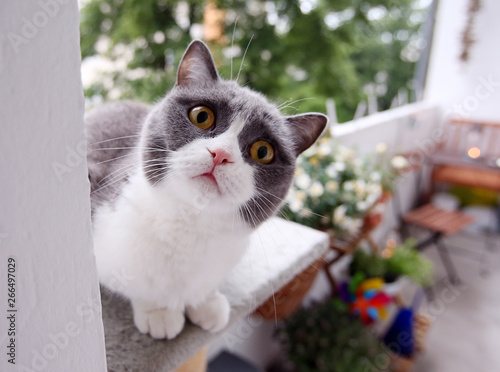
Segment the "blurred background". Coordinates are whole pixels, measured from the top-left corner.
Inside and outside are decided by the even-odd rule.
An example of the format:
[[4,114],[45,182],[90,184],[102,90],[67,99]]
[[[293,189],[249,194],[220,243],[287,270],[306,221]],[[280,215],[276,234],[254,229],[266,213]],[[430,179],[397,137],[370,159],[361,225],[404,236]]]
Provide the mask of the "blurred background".
[[[331,125],[317,144],[299,158],[296,176],[282,213],[287,219],[330,233],[330,252],[295,278],[291,285],[278,291],[252,315],[242,319],[209,346],[210,372],[229,371],[295,372],[300,371],[358,372],[375,371],[467,372],[471,370],[500,371],[500,298],[498,289],[500,257],[500,108],[500,56],[498,48],[500,2],[493,0],[287,0],[265,1],[194,0],[186,1],[148,0],[80,0],[82,76],[87,108],[112,100],[133,99],[155,103],[175,84],[177,65],[191,39],[202,39],[210,46],[221,76],[260,91],[283,108],[285,115],[311,111],[327,112]],[[402,342],[400,335],[411,335],[411,342]]]
[[275,102],[282,103],[288,100],[299,101],[288,109],[289,113],[326,110],[327,100],[330,111],[336,110],[339,122],[347,121],[368,111],[387,110],[399,95],[399,101],[413,101],[421,97],[424,75],[415,67],[429,45],[430,34],[423,25],[428,20],[430,0],[344,0],[334,1],[316,0],[244,1],[210,0],[167,1],[157,0],[80,0],[81,12],[81,41],[85,95],[91,104],[123,98],[132,98],[153,103],[174,85],[177,65],[188,43],[194,38],[205,39],[213,52],[222,77],[231,79],[231,59],[234,79],[239,74],[239,81],[263,93]]

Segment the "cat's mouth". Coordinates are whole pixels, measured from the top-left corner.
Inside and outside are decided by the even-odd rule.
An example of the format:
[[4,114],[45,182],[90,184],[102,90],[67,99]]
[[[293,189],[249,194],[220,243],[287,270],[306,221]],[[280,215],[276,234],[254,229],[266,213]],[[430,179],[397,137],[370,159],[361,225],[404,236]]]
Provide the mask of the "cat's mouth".
[[211,184],[215,186],[219,192],[220,194],[220,189],[217,180],[214,175],[210,172],[211,173],[205,173],[195,177],[193,178],[198,178],[202,179]]

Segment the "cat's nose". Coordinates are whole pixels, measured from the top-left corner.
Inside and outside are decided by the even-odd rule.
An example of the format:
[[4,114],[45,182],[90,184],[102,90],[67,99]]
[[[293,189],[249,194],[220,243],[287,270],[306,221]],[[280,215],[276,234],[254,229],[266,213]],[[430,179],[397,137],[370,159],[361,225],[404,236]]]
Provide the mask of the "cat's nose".
[[208,150],[212,156],[213,157],[214,167],[215,167],[222,164],[231,163],[233,162],[230,154],[226,151],[222,149],[217,149],[213,150]]

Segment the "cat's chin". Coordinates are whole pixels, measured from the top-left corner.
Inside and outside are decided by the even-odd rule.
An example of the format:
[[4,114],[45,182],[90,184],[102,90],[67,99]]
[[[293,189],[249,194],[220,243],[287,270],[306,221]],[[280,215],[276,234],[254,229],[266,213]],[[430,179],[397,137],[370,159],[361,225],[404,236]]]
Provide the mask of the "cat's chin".
[[217,197],[223,197],[219,184],[215,176],[211,173],[205,173],[198,176],[192,178],[193,182],[199,183],[201,188],[204,193],[208,194],[215,199]]

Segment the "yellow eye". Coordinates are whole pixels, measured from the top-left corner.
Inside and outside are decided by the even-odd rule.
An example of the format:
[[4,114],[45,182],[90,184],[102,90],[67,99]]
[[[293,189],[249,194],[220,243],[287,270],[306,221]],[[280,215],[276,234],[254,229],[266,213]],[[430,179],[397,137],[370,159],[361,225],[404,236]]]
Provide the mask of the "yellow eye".
[[272,146],[268,142],[264,141],[257,141],[250,147],[250,154],[252,158],[258,162],[265,164],[269,163],[273,160],[274,156],[274,150]]
[[192,123],[193,124],[198,127],[205,130],[211,128],[215,121],[215,116],[212,110],[205,106],[198,106],[193,108],[189,112],[189,118]]

